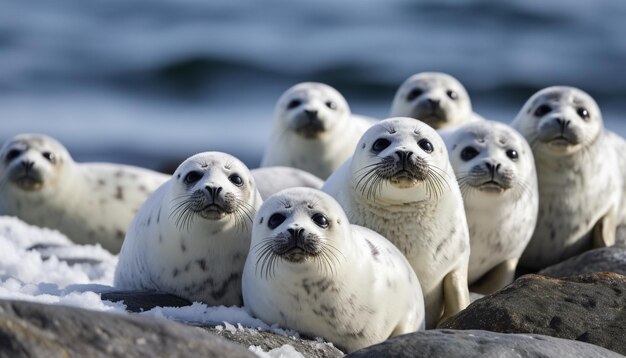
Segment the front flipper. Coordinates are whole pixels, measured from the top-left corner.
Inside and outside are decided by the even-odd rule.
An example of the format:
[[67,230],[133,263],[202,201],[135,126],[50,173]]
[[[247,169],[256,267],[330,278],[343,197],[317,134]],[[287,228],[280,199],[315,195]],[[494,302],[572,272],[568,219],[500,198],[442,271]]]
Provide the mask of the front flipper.
[[443,284],[444,312],[438,323],[439,324],[467,307],[470,302],[469,296],[467,272],[468,268],[467,263],[464,263],[450,272],[444,277]]
[[495,292],[500,289],[509,284],[514,280],[515,272],[519,259],[520,258],[513,258],[502,262],[489,271],[474,284],[470,287],[470,291],[486,295]]
[[615,208],[611,208],[608,213],[607,213],[598,220],[593,228],[592,233],[592,244],[593,248],[599,248],[611,246],[615,244],[617,227],[616,226],[616,217]]

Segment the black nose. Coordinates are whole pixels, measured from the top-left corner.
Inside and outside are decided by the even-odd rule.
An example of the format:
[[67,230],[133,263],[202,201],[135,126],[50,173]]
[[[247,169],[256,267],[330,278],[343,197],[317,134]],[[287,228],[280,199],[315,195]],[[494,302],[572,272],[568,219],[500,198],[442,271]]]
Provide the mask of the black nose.
[[30,161],[22,161],[21,164],[25,169],[27,171],[29,171],[34,166],[34,162]]
[[304,231],[304,228],[290,228],[286,230],[290,233],[290,234],[293,239],[299,239],[302,235]]
[[556,118],[556,122],[560,125],[561,129],[561,132],[563,132],[566,127],[570,124],[570,120],[566,120],[561,118]]
[[428,97],[427,101],[431,107],[431,108],[435,109],[439,107],[440,101],[441,100],[437,100],[429,98]]
[[318,110],[306,110],[304,111],[307,116],[308,119],[311,120],[317,119]]
[[223,188],[221,187],[206,186],[206,188],[210,195],[215,201],[216,196],[221,192]]
[[500,163],[493,165],[495,164],[489,163],[485,163],[485,164],[487,168],[490,172],[492,178],[493,178],[495,174],[499,169],[501,166],[501,164]]
[[409,151],[396,150],[395,152],[401,162],[404,163],[412,156],[413,152]]

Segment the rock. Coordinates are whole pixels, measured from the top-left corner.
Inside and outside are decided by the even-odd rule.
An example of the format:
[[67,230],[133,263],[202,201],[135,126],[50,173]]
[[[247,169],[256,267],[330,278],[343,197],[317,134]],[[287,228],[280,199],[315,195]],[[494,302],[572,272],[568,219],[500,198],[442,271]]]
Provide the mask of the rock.
[[174,295],[162,293],[133,291],[116,291],[112,292],[106,292],[101,294],[101,299],[113,302],[123,302],[126,306],[127,311],[134,312],[138,312],[147,311],[155,307],[178,307],[189,306],[193,303],[187,300]]
[[265,351],[269,351],[280,347],[284,345],[291,345],[306,358],[328,358],[341,357],[345,354],[330,344],[321,341],[309,340],[300,338],[288,337],[268,332],[240,328],[236,330],[218,329],[215,327],[204,327],[210,332],[226,339],[230,341],[238,343],[245,347],[249,347],[253,345],[261,347]]
[[346,358],[414,357],[445,358],[499,357],[504,358],[535,357],[540,358],[591,357],[617,358],[622,356],[600,347],[585,343],[539,335],[507,334],[475,330],[462,331],[452,330],[428,330],[395,337],[384,342],[361,350],[346,356]]
[[525,275],[500,291],[474,302],[461,312],[445,321],[440,328],[471,330],[476,329],[507,333],[533,333],[591,343],[613,350],[622,354],[626,354],[626,314],[626,277],[616,273],[604,273],[587,274],[566,278],[556,279],[538,275]]
[[609,247],[597,249],[585,252],[577,256],[542,270],[537,274],[553,277],[567,277],[594,272],[615,272],[626,276],[626,245],[617,245]]
[[2,300],[0,304],[0,356],[5,357],[150,357],[162,356],[173,357],[191,356],[214,357],[256,357],[247,349],[210,334],[200,329],[164,320],[92,311],[71,307],[38,304],[29,302]]

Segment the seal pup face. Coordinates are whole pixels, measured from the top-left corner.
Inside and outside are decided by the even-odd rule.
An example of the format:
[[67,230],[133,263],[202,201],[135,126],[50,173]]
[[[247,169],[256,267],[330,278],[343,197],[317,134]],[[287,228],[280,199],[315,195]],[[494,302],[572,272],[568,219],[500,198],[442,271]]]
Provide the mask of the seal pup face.
[[244,229],[246,222],[252,221],[256,209],[250,204],[256,200],[255,196],[259,195],[252,177],[247,167],[236,158],[227,154],[218,152],[205,152],[193,156],[184,161],[177,169],[174,174],[170,200],[172,207],[170,217],[174,219],[177,227],[189,229],[194,220],[198,218],[214,222],[233,220]]
[[409,77],[399,88],[394,98],[391,113],[391,117],[409,117],[419,119],[434,128],[441,128],[463,122],[472,115],[471,102],[468,93],[461,83],[453,77],[444,73],[432,72],[422,72]]
[[487,195],[500,195],[511,192],[521,194],[524,190],[529,190],[529,177],[534,174],[534,161],[531,150],[523,137],[513,129],[505,124],[489,121],[482,121],[467,124],[457,129],[448,142],[449,157],[460,187],[464,195],[478,192]]
[[378,200],[398,202],[402,203],[427,200],[439,197],[447,187],[446,177],[449,166],[446,148],[441,138],[433,128],[418,120],[405,117],[397,117],[384,120],[369,128],[360,140],[352,160],[353,187],[360,196],[370,200]]
[[256,217],[253,229],[251,250],[256,256],[256,271],[267,277],[273,276],[276,266],[283,263],[292,268],[305,267],[307,271],[316,270],[323,275],[333,274],[334,268],[341,256],[341,249],[350,236],[349,225],[345,214],[338,203],[330,196],[318,190],[307,188],[290,188],[282,191],[269,197],[260,208]]
[[0,171],[2,179],[1,186],[8,185],[26,192],[38,192],[44,190],[52,190],[62,175],[66,163],[71,162],[71,157],[65,148],[56,140],[47,136],[35,134],[25,134],[16,136],[5,144],[0,151]]
[[601,133],[603,128],[602,115],[595,101],[586,93],[573,87],[556,86],[543,89],[533,95],[524,105],[512,124],[528,141],[533,150],[553,156],[571,155],[587,147],[597,139]]
[[349,120],[350,114],[350,109],[344,97],[335,89],[325,84],[310,82],[305,82],[296,85],[287,90],[281,97],[278,102],[275,111],[275,117],[283,131],[290,131],[306,139],[315,139],[330,131],[341,121]]

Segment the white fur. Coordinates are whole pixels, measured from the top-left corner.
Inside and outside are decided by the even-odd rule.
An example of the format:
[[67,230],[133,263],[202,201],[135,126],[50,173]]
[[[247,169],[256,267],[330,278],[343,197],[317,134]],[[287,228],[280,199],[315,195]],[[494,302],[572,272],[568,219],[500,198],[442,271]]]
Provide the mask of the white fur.
[[[470,98],[464,86],[456,79],[448,74],[437,72],[422,72],[413,75],[404,81],[397,91],[393,100],[390,117],[409,117],[418,119],[437,129],[458,126],[468,122],[484,120],[481,116],[473,112]],[[439,105],[443,112],[438,115],[432,113],[428,104],[429,99],[435,101],[439,101]],[[420,89],[421,94],[413,98],[410,93],[416,89]],[[450,97],[449,91],[453,91],[457,96],[456,100]]]
[[[466,282],[456,293],[444,292],[443,283],[445,277],[454,271],[466,278],[469,255],[469,237],[461,194],[447,156],[445,145],[435,130],[420,121],[410,118],[391,118],[380,122],[368,130],[360,140],[354,155],[326,181],[322,189],[337,199],[344,209],[351,223],[365,226],[379,233],[391,241],[407,258],[419,278],[425,297],[427,327],[432,327],[440,320],[445,303],[455,307],[453,295],[461,301],[453,311],[461,310],[469,301]],[[429,190],[426,182],[422,181],[408,187],[399,187],[387,181],[382,182],[379,191],[372,195],[359,182],[369,166],[388,156],[393,157],[396,150],[412,150],[413,155],[426,161],[440,184],[438,195]],[[378,138],[386,138],[392,143],[378,154],[372,153],[372,145]],[[427,153],[417,145],[420,140],[429,140],[434,148],[432,153]],[[448,316],[457,312],[444,312]]]
[[[261,163],[261,167],[274,166],[289,166],[307,171],[321,178],[325,179],[352,154],[359,138],[369,126],[376,122],[371,119],[360,116],[353,116],[345,99],[337,90],[325,84],[310,82],[305,82],[296,85],[287,90],[281,97],[276,105],[275,114],[271,137]],[[295,129],[298,124],[305,120],[307,111],[317,111],[319,120],[323,123],[325,130],[315,137],[311,138],[300,135]],[[299,105],[288,109],[290,103],[295,100],[299,101]],[[333,109],[328,107],[329,100],[337,107]]]
[[[451,135],[444,137],[452,166],[456,174],[462,193],[469,229],[471,250],[468,279],[471,285],[491,270],[509,260],[517,260],[521,256],[533,233],[537,218],[538,206],[537,178],[532,152],[525,139],[511,127],[501,123],[490,121],[482,121],[465,124],[454,129]],[[502,191],[494,190],[483,184],[491,179],[491,174],[487,164],[499,167],[494,173],[494,179],[505,185],[506,189]],[[495,289],[511,282],[514,272],[511,271],[506,279],[499,283]],[[475,149],[475,157],[463,156],[464,150]]]
[[[338,203],[325,193],[310,188],[296,188],[283,191],[270,197],[258,211],[253,229],[251,249],[246,262],[243,278],[243,291],[245,306],[256,316],[268,323],[290,328],[310,336],[326,338],[347,353],[383,341],[392,336],[413,332],[424,327],[424,308],[422,294],[418,280],[406,259],[389,241],[371,230],[350,224]],[[279,240],[271,237],[285,233],[288,228],[304,228],[305,234],[314,233],[323,239],[322,246],[327,253],[327,266],[319,263],[323,255],[297,263],[278,258],[271,270],[267,272],[268,262],[263,261],[266,240]],[[286,216],[285,221],[273,229],[268,228],[269,219],[275,212]],[[311,218],[314,214],[324,214],[330,223],[327,229],[315,224]]]
[[[190,300],[204,302],[211,305],[241,305],[241,275],[249,247],[253,216],[262,202],[251,175],[243,163],[229,155],[217,152],[205,152],[190,157],[179,166],[171,179],[161,186],[145,204],[131,224],[119,257],[114,283],[117,288],[135,290],[153,290],[177,295]],[[218,219],[209,219],[199,216],[187,223],[178,221],[182,196],[194,192],[205,192],[207,186],[222,187],[221,200],[232,194],[243,203],[239,214],[228,214]],[[193,171],[201,173],[202,177],[195,183],[187,184],[184,177]],[[243,186],[239,187],[233,184],[229,178],[236,173],[243,179]]]
[[316,189],[320,189],[323,184],[323,180],[303,170],[290,167],[274,166],[276,167],[265,167],[253,169],[251,171],[256,183],[262,198],[264,199],[282,190],[295,187],[307,187]]
[[[31,224],[58,230],[78,244],[100,244],[109,251],[117,253],[121,247],[127,228],[136,212],[152,192],[169,177],[164,174],[132,166],[104,163],[75,163],[64,147],[54,139],[43,135],[27,134],[14,137],[6,143],[0,151],[1,162],[0,167],[0,215],[9,215],[16,216]],[[33,169],[41,174],[44,181],[39,190],[24,190],[8,178],[11,171],[21,166],[24,161],[33,162]],[[7,155],[12,151],[19,152],[12,160],[7,160]],[[46,159],[43,155],[54,154],[53,161]]]
[[[539,196],[539,213],[535,232],[521,260],[521,265],[534,269],[539,269],[559,262],[590,248],[592,239],[591,231],[598,220],[607,215],[617,216],[622,197],[623,184],[614,148],[608,140],[603,126],[602,115],[595,101],[586,93],[578,89],[570,87],[549,87],[538,92],[531,97],[522,108],[512,124],[528,141],[533,151],[538,176]],[[567,128],[580,139],[577,145],[563,145],[551,140],[559,132],[557,118],[570,121]],[[548,105],[551,111],[542,115],[536,115],[537,108],[542,105]],[[577,112],[582,107],[588,111],[590,118],[586,120],[580,117]]]

